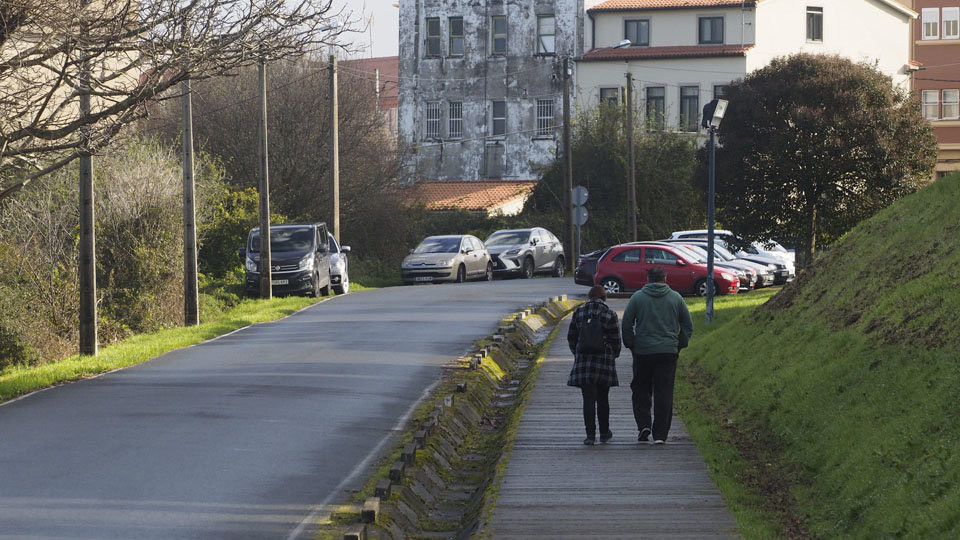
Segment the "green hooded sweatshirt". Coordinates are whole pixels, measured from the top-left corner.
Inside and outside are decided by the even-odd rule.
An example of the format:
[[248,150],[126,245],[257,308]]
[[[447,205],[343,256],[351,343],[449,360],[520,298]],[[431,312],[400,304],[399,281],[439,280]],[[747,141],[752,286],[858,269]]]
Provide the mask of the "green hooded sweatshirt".
[[687,307],[682,297],[665,283],[649,283],[631,296],[622,319],[622,339],[625,346],[637,354],[677,353],[688,344],[693,332],[692,321]]

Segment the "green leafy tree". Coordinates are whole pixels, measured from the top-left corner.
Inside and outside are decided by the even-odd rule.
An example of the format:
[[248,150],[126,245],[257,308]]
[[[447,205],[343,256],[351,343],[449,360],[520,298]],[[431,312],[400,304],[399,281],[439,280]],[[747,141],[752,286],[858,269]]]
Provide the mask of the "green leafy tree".
[[720,147],[716,153],[718,218],[727,227],[748,240],[796,239],[798,263],[803,267],[811,260],[819,243],[828,243],[861,221],[927,182],[936,160],[936,142],[915,101],[872,65],[854,62],[838,56],[799,54],[777,59],[728,87],[729,107],[718,132]]
[[[627,213],[627,142],[624,133],[624,117],[622,108],[602,105],[594,109],[579,114],[572,126],[571,141],[573,168],[573,185],[582,185],[589,190],[589,198],[585,206],[589,213],[589,220],[581,230],[583,252],[630,240]],[[634,138],[635,172],[637,203],[637,237],[642,240],[667,237],[673,230],[688,228],[703,221],[705,196],[695,181],[697,167],[695,146],[689,137],[673,133],[643,133],[638,130]],[[544,169],[542,178],[527,201],[523,214],[528,220],[536,216],[542,224],[561,237],[563,230],[563,194],[565,162],[562,155]]]

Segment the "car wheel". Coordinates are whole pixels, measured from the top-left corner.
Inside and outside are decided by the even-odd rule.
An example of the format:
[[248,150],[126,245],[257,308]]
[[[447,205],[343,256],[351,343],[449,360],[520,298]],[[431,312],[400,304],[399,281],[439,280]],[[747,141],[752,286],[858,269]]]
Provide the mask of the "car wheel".
[[314,273],[311,279],[311,289],[307,292],[307,296],[316,298],[320,296],[321,291],[319,285],[319,272],[314,272]]
[[[699,296],[707,296],[707,282],[705,278],[703,278],[694,283],[694,293]],[[714,291],[715,295],[719,294],[720,289],[718,283],[714,280]]]
[[340,285],[333,287],[335,293],[339,295],[346,294],[349,292],[349,283],[348,276],[345,271],[341,276],[341,281]]
[[534,262],[532,257],[526,256],[523,261],[521,271],[521,277],[525,279],[533,278],[534,272]]
[[466,271],[464,266],[460,265],[458,269],[456,279],[456,283],[462,283],[465,281],[466,277]]
[[562,256],[556,258],[554,266],[553,273],[554,277],[558,277],[559,278],[564,276],[565,270],[564,260]]
[[489,282],[489,281],[493,281],[494,278],[493,267],[492,263],[488,263],[486,269],[485,280]]
[[605,290],[607,294],[615,294],[623,292],[623,285],[618,279],[614,278],[606,278],[601,281],[600,286]]

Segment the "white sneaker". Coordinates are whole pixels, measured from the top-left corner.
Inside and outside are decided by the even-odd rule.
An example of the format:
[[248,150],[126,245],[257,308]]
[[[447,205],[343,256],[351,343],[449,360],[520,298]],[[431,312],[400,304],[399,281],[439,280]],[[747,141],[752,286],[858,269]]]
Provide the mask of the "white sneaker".
[[656,441],[655,439],[653,444],[657,445],[661,445],[665,444],[665,441],[660,439],[657,439]]

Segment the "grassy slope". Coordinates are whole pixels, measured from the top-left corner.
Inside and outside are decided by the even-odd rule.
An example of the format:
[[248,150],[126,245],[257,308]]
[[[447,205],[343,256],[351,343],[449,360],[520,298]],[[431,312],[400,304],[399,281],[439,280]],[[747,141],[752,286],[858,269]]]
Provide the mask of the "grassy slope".
[[812,534],[822,537],[960,537],[960,323],[960,176],[942,180],[867,220],[839,241],[815,268],[787,287],[767,304],[695,343],[682,355],[708,375],[718,396],[737,413],[769,427],[796,479],[792,492]]

